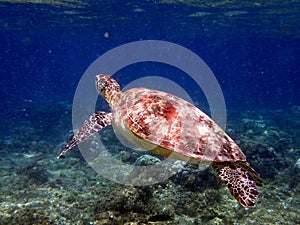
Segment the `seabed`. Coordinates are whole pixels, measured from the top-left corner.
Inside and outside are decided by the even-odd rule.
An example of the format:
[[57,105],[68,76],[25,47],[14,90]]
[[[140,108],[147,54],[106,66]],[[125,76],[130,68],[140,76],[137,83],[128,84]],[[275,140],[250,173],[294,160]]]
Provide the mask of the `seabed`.
[[[264,186],[260,189],[260,195],[255,208],[242,208],[230,194],[226,187],[218,180],[210,169],[203,171],[192,165],[187,164],[176,174],[164,181],[155,185],[137,187],[120,184],[104,178],[96,173],[81,156],[77,147],[66,154],[66,158],[59,160],[55,157],[60,143],[64,141],[70,121],[68,116],[51,122],[52,130],[45,131],[46,119],[37,124],[29,119],[22,124],[16,124],[8,122],[2,124],[3,128],[10,130],[11,134],[2,137],[0,141],[1,150],[0,207],[0,224],[73,224],[95,224],[99,225],[110,224],[142,225],[147,224],[215,224],[300,224],[300,161],[296,162],[300,157],[299,141],[300,107],[295,106],[287,110],[269,110],[241,112],[229,112],[227,131],[232,138],[240,145],[246,155],[249,162],[261,175],[264,181]],[[100,133],[112,154],[123,162],[133,164],[141,156],[150,153],[127,149],[119,143],[111,128]]]

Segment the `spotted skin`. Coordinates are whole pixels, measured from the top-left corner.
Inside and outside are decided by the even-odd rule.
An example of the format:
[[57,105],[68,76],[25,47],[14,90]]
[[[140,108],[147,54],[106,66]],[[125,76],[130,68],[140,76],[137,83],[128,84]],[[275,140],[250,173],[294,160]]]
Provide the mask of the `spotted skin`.
[[97,112],[95,113],[88,118],[90,119],[85,120],[84,123],[80,129],[76,132],[71,140],[60,153],[59,152],[58,158],[60,158],[69,150],[74,147],[79,143],[83,141],[95,133],[101,130],[105,127],[111,125],[111,119],[112,115],[111,113],[103,112]]
[[121,92],[120,87],[116,81],[109,75],[98,75],[96,78],[96,86],[97,90],[102,97],[106,99],[112,109],[112,113],[98,112],[92,115],[75,134],[73,138],[57,157],[59,157],[79,143],[96,132],[111,124],[123,134],[127,139],[140,146],[148,150],[160,155],[182,160],[192,163],[199,164],[202,162],[211,162],[211,167],[225,184],[240,204],[246,207],[254,207],[259,193],[257,186],[262,186],[263,183],[257,172],[247,163],[245,155],[237,145],[215,122],[204,113],[193,105],[173,95],[160,91],[143,88],[137,88],[131,89],[125,92]]
[[258,195],[258,189],[256,185],[262,186],[263,182],[256,172],[251,168],[247,162],[240,161],[238,162],[212,162],[211,166],[213,170],[217,173],[218,177],[223,181],[230,191],[231,193],[237,200],[240,204],[246,207],[251,207],[255,206],[255,202]]

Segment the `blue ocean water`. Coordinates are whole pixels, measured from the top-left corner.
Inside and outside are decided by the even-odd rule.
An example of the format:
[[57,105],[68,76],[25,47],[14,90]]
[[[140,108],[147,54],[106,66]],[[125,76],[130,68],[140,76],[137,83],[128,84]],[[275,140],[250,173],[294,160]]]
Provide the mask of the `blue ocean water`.
[[[300,105],[300,63],[300,1],[294,1],[178,1],[174,0],[124,1],[113,0],[109,1],[36,1],[1,1],[0,6],[0,63],[0,109],[1,127],[0,136],[4,144],[11,143],[10,135],[17,135],[29,126],[38,130],[21,138],[24,142],[28,139],[31,144],[25,145],[29,148],[35,140],[31,140],[33,134],[49,142],[53,139],[53,145],[57,145],[65,133],[72,128],[71,119],[71,107],[78,83],[86,70],[98,57],[117,47],[134,41],[151,40],[158,40],[170,42],[180,45],[196,53],[212,70],[221,87],[228,111],[259,111],[277,110],[288,111]],[[209,113],[208,103],[198,85],[188,76],[178,69],[161,63],[145,62],[126,67],[114,75],[122,86],[138,78],[145,76],[161,76],[177,82],[192,98],[200,108]],[[296,131],[294,139],[299,139],[299,122],[293,120],[286,124]],[[285,145],[299,155],[299,145],[299,140]],[[2,155],[10,150],[2,148]],[[281,122],[280,127],[285,127],[285,122]],[[21,131],[16,131],[15,127],[20,127]],[[26,152],[24,145],[20,151]],[[12,152],[19,152],[16,148]],[[117,57],[112,59],[118,61]],[[299,114],[295,113],[297,119]]]
[[[31,3],[1,3],[1,106],[7,108],[16,108],[23,100],[44,101],[71,101],[77,84],[83,73],[92,62],[107,51],[129,42],[148,39],[170,41],[190,49],[203,59],[213,71],[220,84],[225,96],[227,107],[250,109],[261,108],[287,108],[299,103],[299,40],[299,6],[297,2],[260,5],[253,5],[240,2],[235,5],[213,6],[198,4],[191,5],[178,3],[168,4],[163,4],[153,1],[143,3],[138,1],[103,1],[98,4],[92,3],[45,4],[37,4]],[[157,71],[147,71],[156,75],[167,76],[167,69],[156,67]],[[133,79],[138,72],[136,68],[129,76]],[[106,32],[110,35],[107,39],[103,36]]]

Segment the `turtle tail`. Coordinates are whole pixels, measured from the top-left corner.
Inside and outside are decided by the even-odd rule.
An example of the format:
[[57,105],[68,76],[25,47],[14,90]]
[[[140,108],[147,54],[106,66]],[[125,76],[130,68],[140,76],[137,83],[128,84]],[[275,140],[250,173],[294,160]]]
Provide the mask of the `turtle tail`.
[[258,173],[252,168],[250,166],[246,161],[240,161],[236,162],[213,162],[211,165],[213,170],[217,173],[218,177],[222,180],[239,203],[245,207],[255,207],[255,202],[259,194],[257,186],[262,186],[263,182]]

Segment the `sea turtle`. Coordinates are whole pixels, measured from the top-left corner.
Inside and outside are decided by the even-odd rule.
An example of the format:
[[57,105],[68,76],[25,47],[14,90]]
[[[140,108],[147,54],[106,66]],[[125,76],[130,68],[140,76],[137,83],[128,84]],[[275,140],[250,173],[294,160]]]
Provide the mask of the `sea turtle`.
[[197,164],[204,162],[210,162],[211,167],[230,190],[231,194],[236,198],[239,203],[245,207],[253,207],[258,196],[258,190],[257,186],[262,186],[263,183],[257,172],[247,163],[245,155],[237,145],[215,122],[199,109],[190,103],[176,96],[160,91],[143,88],[135,88],[122,92],[118,83],[109,75],[100,74],[96,76],[96,87],[98,92],[110,105],[112,112],[96,112],[87,119],[79,130],[75,133],[73,138],[59,154],[58,158],[82,141],[107,126],[113,124],[122,135],[129,140],[134,143],[153,152],[163,156],[169,156]]

